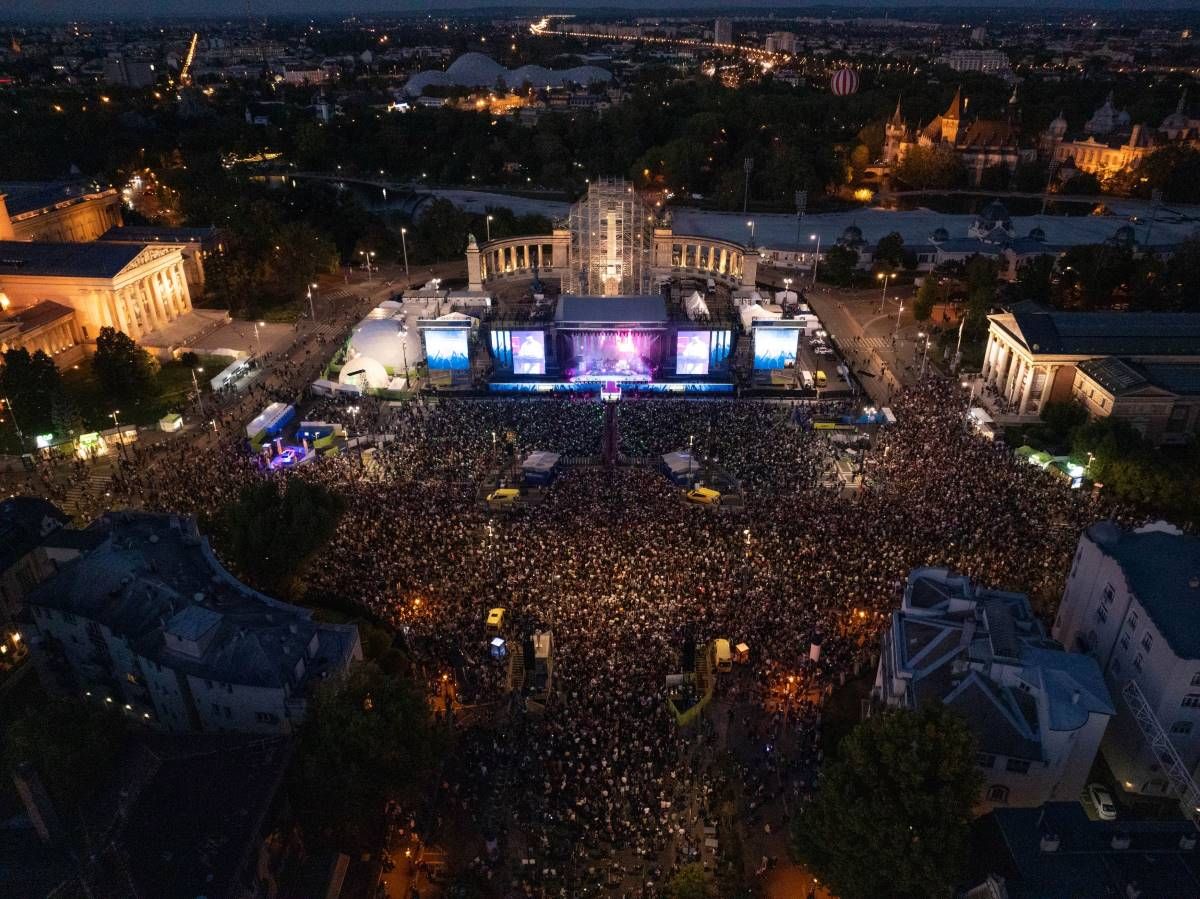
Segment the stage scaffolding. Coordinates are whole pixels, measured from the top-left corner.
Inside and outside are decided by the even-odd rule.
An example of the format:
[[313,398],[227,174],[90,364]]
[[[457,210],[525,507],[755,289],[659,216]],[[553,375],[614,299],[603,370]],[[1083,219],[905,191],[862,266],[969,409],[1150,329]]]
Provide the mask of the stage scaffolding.
[[568,219],[570,238],[569,264],[563,287],[563,293],[598,296],[643,295],[651,293],[651,262],[653,235],[653,215],[646,207],[629,181],[613,178],[602,178],[591,183],[587,195],[571,207]]

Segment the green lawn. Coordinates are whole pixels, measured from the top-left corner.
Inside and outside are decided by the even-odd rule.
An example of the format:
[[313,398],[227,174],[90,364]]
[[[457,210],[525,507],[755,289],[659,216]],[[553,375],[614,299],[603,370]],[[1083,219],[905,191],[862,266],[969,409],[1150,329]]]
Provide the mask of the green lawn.
[[[167,413],[184,409],[190,401],[189,394],[192,389],[192,375],[188,366],[176,361],[164,362],[154,381],[153,389],[145,396],[134,399],[115,399],[105,391],[93,371],[90,358],[81,361],[76,368],[67,369],[63,373],[64,387],[79,409],[86,426],[93,429],[104,429],[113,425],[110,413],[115,409],[119,410],[119,421],[124,423],[152,426]],[[197,375],[202,391],[207,391],[207,379],[228,365],[229,359],[222,356],[200,356],[199,365],[205,369],[204,373]]]

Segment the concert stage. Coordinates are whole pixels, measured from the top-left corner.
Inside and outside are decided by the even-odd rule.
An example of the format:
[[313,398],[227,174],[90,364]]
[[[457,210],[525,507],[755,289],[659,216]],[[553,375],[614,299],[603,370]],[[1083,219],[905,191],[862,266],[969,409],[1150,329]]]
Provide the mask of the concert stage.
[[672,393],[732,393],[729,368],[733,341],[733,328],[729,321],[698,320],[669,316],[663,296],[625,296],[609,297],[564,295],[559,298],[553,321],[489,321],[488,343],[494,369],[489,389],[500,392],[597,392],[605,382],[618,383],[625,392]]

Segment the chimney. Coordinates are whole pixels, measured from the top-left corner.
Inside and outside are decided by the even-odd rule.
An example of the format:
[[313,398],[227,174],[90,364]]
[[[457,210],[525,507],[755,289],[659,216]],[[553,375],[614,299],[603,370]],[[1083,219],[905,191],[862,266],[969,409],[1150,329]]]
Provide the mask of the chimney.
[[13,773],[13,781],[33,827],[43,843],[50,844],[57,843],[62,832],[62,826],[52,801],[37,772],[29,763],[21,763]]

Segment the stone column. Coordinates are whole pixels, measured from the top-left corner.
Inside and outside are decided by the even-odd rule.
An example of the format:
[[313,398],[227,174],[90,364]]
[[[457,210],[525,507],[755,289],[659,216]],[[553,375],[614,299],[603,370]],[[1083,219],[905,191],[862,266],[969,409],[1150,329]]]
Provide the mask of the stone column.
[[142,320],[137,313],[131,293],[127,288],[114,292],[117,308],[123,319],[123,330],[130,337],[135,340],[143,333]]
[[481,253],[473,235],[469,239],[466,253],[468,274],[468,289],[473,292],[482,292],[482,278]]
[[1019,414],[1025,414],[1031,394],[1032,388],[1037,372],[1036,367],[1025,366],[1027,378],[1022,391],[1019,408]]
[[1012,357],[1012,351],[1008,346],[1002,343],[998,342],[996,353],[996,361],[993,367],[991,382],[997,389],[1001,389],[1004,383]]
[[996,342],[993,336],[989,334],[986,346],[984,359],[981,374],[985,381],[988,377],[994,360],[994,355],[996,347]]
[[179,291],[179,296],[181,311],[182,315],[192,310],[192,304],[190,296],[190,288],[186,276],[186,271],[181,261],[177,266],[177,280]]
[[166,287],[163,295],[164,303],[169,321],[177,317],[181,312],[179,305],[178,286],[175,279],[174,265],[163,271],[160,277]]
[[1042,389],[1040,394],[1036,411],[1040,415],[1049,401],[1052,390],[1056,369],[1051,366],[1046,366]]
[[1020,386],[1025,373],[1026,365],[1024,360],[1018,357],[1014,360],[1012,377],[1009,379],[1006,395],[1009,401],[1015,404],[1019,399]]
[[743,254],[742,261],[741,284],[743,287],[754,288],[756,284],[757,267],[759,259],[759,254],[755,251],[751,251]]
[[149,278],[143,278],[137,282],[136,288],[143,304],[143,308],[147,311],[151,325],[149,330],[157,330],[162,324],[161,317],[156,302],[154,290]]

